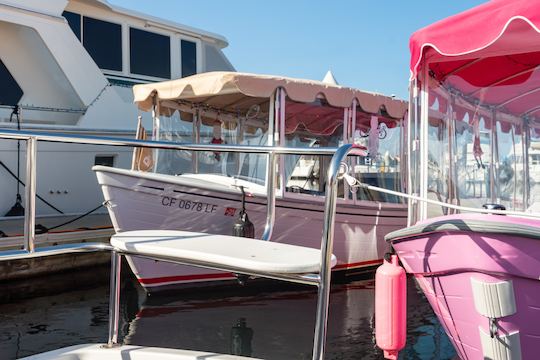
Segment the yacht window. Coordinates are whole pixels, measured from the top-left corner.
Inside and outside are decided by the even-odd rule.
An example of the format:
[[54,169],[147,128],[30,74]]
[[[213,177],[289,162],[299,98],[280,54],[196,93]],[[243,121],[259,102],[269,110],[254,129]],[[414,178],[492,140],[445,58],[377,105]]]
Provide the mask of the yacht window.
[[18,104],[23,94],[22,90],[13,77],[2,61],[0,59],[0,84],[2,84],[0,91],[0,104],[5,105],[9,105],[13,106]]
[[133,28],[130,28],[130,73],[135,74],[165,78],[170,78],[171,74],[170,55],[170,37],[154,33]]
[[195,42],[185,40],[181,40],[181,59],[182,73],[182,77],[186,77],[197,73],[197,63],[196,46]]
[[116,158],[112,155],[96,155],[94,165],[100,165],[104,166],[113,167],[114,165],[114,158]]
[[62,15],[67,21],[70,27],[79,40],[81,39],[81,15],[74,13],[66,11],[65,10],[62,14]]
[[88,17],[84,17],[83,22],[83,45],[99,67],[103,69],[118,71],[122,71],[122,34],[121,25],[108,22]]

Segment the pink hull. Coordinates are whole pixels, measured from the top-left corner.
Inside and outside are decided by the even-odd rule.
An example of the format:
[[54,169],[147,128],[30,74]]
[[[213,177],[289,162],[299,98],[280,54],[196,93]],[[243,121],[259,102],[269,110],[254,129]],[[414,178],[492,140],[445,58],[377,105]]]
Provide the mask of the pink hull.
[[[433,219],[418,226],[425,227],[423,231],[398,234],[394,233],[388,236],[407,271],[413,274],[462,359],[537,359],[540,348],[540,233],[540,221],[492,215],[456,215]],[[514,310],[500,316],[493,316],[497,319],[493,339],[490,335],[490,318],[481,313],[486,307],[495,311],[514,306]],[[506,282],[512,290],[506,294],[481,293],[478,289],[491,284]],[[460,229],[437,229],[434,223],[463,223]],[[495,343],[513,333],[512,346],[489,345],[491,340]],[[478,225],[476,229],[464,230],[471,222]],[[489,304],[482,308],[479,303]],[[478,231],[483,226],[486,231]]]

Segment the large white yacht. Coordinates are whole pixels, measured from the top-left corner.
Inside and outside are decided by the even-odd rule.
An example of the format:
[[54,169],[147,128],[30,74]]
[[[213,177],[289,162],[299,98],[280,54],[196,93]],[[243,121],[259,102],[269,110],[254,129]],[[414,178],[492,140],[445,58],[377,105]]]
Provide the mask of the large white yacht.
[[[25,130],[108,136],[134,137],[137,123],[138,110],[133,104],[132,85],[178,78],[201,72],[234,69],[221,50],[228,45],[226,39],[219,35],[114,6],[104,0],[0,0],[0,124],[0,128],[20,128]],[[90,168],[94,165],[106,165],[130,168],[132,154],[130,148],[50,143],[40,143],[38,148],[37,221],[45,231],[98,207],[104,201]],[[17,204],[18,193],[24,198],[24,185],[18,184],[17,177],[24,183],[25,142],[2,140],[0,144],[0,187],[4,189],[0,201],[0,236],[15,237],[22,233],[22,203]],[[76,229],[80,227],[97,228],[109,222],[104,208],[99,208],[91,216],[56,230]],[[148,130],[152,121],[140,113]],[[54,231],[45,236],[51,237]]]

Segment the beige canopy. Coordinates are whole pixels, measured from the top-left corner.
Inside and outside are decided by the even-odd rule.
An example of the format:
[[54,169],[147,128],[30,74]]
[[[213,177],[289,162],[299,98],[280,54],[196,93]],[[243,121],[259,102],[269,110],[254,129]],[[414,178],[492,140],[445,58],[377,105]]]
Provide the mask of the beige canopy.
[[166,105],[181,100],[192,103],[203,104],[214,108],[233,112],[242,109],[247,109],[254,104],[260,104],[265,101],[280,87],[284,89],[289,99],[297,102],[308,103],[315,101],[319,96],[323,96],[331,106],[344,108],[351,106],[353,99],[357,100],[363,111],[374,114],[378,114],[383,106],[389,116],[397,119],[403,117],[407,109],[407,102],[386,96],[316,81],[274,76],[232,72],[207,72],[180,79],[156,83],[144,84],[134,86],[134,100],[142,111],[149,111],[152,107],[154,94],[157,94],[157,100],[160,104],[160,113],[165,114],[172,114],[177,108]]

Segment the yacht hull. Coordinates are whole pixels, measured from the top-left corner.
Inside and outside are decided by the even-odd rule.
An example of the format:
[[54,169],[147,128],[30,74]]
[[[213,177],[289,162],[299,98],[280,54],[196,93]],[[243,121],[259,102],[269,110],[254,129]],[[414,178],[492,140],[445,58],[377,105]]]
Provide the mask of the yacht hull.
[[[403,236],[394,233],[388,235],[407,272],[413,274],[453,344],[461,359],[535,359],[540,348],[538,324],[540,320],[540,236],[533,233],[540,227],[540,221],[490,215],[455,215],[436,219],[418,225],[424,229],[419,232],[410,231]],[[447,224],[455,224],[453,230]],[[445,224],[446,228],[440,229],[441,224]]]
[[[237,188],[221,186],[212,187],[192,179],[186,179],[181,176],[169,176],[150,174],[103,167],[94,168],[105,197],[114,228],[118,232],[149,229],[172,229],[219,234],[230,234],[241,207],[241,193]],[[384,235],[405,225],[407,212],[403,206],[394,204],[380,205],[375,203],[365,206],[338,204],[336,215],[334,253],[339,261],[336,270],[353,270],[378,265],[387,250]],[[324,202],[313,201],[290,199],[276,199],[276,219],[271,241],[320,248],[324,210]],[[148,290],[158,290],[181,284],[201,285],[201,283],[236,279],[232,274],[129,257],[130,264],[141,284]],[[266,200],[264,196],[253,194],[247,198],[246,207],[250,220],[255,224],[255,237],[261,238],[266,218]]]

